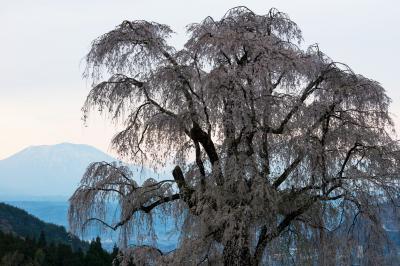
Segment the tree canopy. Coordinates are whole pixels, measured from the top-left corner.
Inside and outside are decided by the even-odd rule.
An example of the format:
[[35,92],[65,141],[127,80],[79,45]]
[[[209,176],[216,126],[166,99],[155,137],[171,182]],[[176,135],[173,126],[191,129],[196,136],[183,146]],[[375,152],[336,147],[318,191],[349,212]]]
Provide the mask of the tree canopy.
[[[219,21],[210,17],[187,27],[188,40],[180,51],[167,43],[173,32],[169,26],[141,20],[123,22],[113,30],[95,39],[86,58],[87,68],[84,75],[94,82],[83,109],[85,119],[93,108],[107,114],[116,122],[123,121],[124,129],[113,138],[112,147],[122,156],[137,164],[149,166],[156,170],[173,163],[175,167],[170,178],[162,181],[150,177],[140,185],[134,181],[134,175],[127,166],[117,163],[94,162],[88,167],[79,187],[71,198],[69,217],[72,228],[77,231],[92,222],[98,222],[109,228],[121,230],[121,241],[125,244],[135,230],[146,229],[144,234],[153,235],[151,224],[155,209],[182,220],[181,238],[177,249],[168,255],[148,246],[125,249],[125,256],[149,263],[193,265],[223,264],[228,265],[255,265],[294,261],[298,264],[321,263],[348,264],[356,255],[368,263],[380,261],[387,250],[380,210],[391,202],[395,208],[399,189],[399,149],[388,108],[390,100],[379,83],[354,72],[348,65],[331,60],[316,44],[305,48],[300,28],[284,13],[272,8],[266,15],[259,15],[244,7],[231,8]],[[108,202],[117,200],[122,209],[118,218],[110,224],[104,220]],[[361,231],[366,232],[363,237],[358,237]]]

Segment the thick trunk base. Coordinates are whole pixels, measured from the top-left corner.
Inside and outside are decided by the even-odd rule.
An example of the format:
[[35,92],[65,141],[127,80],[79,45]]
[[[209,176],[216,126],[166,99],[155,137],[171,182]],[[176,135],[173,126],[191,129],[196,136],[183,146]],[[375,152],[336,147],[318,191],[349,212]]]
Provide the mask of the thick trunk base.
[[227,266],[243,266],[252,265],[252,257],[250,251],[248,247],[243,247],[241,248],[236,245],[232,244],[232,242],[228,242],[225,248],[224,249],[223,255],[224,265]]

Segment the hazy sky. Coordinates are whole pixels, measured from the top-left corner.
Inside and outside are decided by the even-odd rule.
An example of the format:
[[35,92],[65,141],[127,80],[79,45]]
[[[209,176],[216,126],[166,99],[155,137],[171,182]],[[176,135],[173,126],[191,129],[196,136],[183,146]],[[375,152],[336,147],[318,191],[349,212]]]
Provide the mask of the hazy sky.
[[164,1],[144,0],[119,1],[35,0],[0,0],[0,160],[29,145],[48,144],[63,142],[86,143],[110,152],[109,147],[110,140],[115,131],[112,125],[100,117],[93,117],[86,128],[82,122],[80,109],[90,86],[90,82],[83,80],[81,74],[84,67],[81,61],[88,50],[93,39],[111,29],[124,20],[146,19],[170,25],[178,33],[170,42],[181,47],[185,39],[185,26],[192,22],[198,22],[209,15],[219,19],[231,7],[245,5],[257,13],[264,14],[273,6],[288,14],[302,29],[306,44],[319,43],[321,49],[333,59],[349,64],[356,72],[378,81],[386,88],[388,95],[393,99],[391,111],[400,131],[400,92],[398,88],[400,76],[399,69],[400,55],[398,50],[400,46],[400,0],[342,0],[328,1],[320,0],[232,1],[202,0],[194,1],[172,0]]

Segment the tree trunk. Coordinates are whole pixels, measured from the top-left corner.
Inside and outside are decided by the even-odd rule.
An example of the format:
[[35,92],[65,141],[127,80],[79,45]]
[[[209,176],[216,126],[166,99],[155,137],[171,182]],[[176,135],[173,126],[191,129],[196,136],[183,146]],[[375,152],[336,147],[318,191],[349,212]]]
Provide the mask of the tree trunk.
[[230,240],[226,245],[223,252],[223,257],[224,265],[227,266],[241,266],[252,265],[252,258],[249,247],[245,246],[246,247],[242,247],[236,243],[238,242],[234,240]]

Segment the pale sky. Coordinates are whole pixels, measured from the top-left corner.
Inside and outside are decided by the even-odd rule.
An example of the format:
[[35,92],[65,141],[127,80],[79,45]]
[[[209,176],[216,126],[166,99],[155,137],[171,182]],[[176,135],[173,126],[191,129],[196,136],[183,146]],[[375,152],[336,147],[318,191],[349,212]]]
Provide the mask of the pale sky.
[[303,32],[305,44],[319,43],[321,49],[334,60],[346,63],[356,72],[378,81],[386,88],[388,94],[393,100],[391,110],[398,128],[400,132],[400,92],[398,88],[400,77],[399,69],[400,57],[400,0],[323,0],[225,1],[209,0],[189,1],[177,0],[157,1],[151,0],[141,1],[133,0],[129,1],[53,0],[0,0],[0,160],[30,145],[53,144],[63,142],[84,143],[94,146],[110,153],[109,143],[115,131],[114,127],[103,118],[94,116],[85,128],[81,120],[81,107],[90,88],[90,82],[82,79],[81,74],[84,67],[81,61],[87,52],[93,39],[110,30],[124,20],[146,19],[170,25],[177,33],[170,42],[181,48],[185,39],[185,26],[190,23],[199,21],[210,15],[218,20],[230,8],[241,5],[245,5],[256,13],[265,14],[272,6],[287,14],[299,25]]

